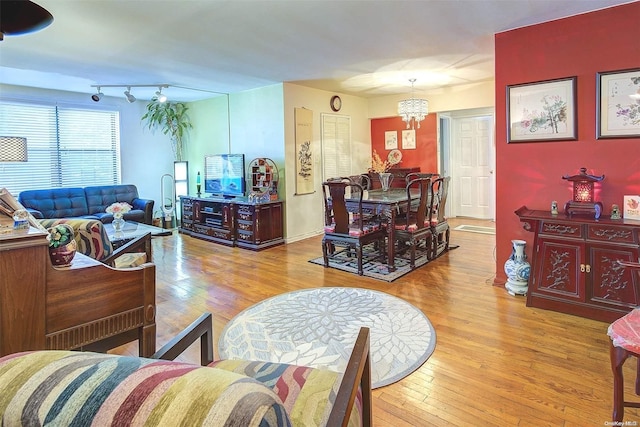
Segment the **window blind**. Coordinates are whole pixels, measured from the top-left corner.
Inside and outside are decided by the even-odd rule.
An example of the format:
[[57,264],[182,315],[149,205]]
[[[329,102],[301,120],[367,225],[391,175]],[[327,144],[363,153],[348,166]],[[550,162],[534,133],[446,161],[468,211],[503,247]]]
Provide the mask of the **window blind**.
[[330,178],[349,176],[352,174],[351,157],[351,138],[350,117],[327,114],[322,114],[322,148],[323,170],[323,182]]
[[0,101],[0,135],[27,137],[28,162],[0,163],[0,186],[6,187],[15,196],[23,190],[68,187],[82,187],[92,185],[111,185],[120,183],[119,138],[119,112],[115,111],[95,110],[13,102]]

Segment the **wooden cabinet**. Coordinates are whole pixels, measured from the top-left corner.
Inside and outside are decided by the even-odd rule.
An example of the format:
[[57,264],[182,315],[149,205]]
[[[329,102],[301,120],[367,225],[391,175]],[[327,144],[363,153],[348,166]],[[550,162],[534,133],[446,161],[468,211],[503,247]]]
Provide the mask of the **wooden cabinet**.
[[230,200],[211,198],[197,198],[181,195],[182,221],[180,232],[226,245],[258,250],[284,243],[283,232],[283,201],[250,202],[244,198]]
[[[420,167],[414,167],[412,168],[392,168],[387,171],[393,175],[393,180],[390,186],[392,188],[406,188],[406,182],[405,177],[410,173],[420,173]],[[379,174],[375,173],[368,173],[371,181],[372,189],[381,188]]]
[[598,221],[588,217],[553,215],[546,211],[530,210],[524,206],[515,212],[524,224],[525,229],[534,233],[533,255],[527,301],[528,306],[558,311],[607,322],[615,320],[640,304],[639,281],[637,275],[619,265],[617,260],[638,261],[640,256],[640,221],[624,220],[612,220],[602,215]]

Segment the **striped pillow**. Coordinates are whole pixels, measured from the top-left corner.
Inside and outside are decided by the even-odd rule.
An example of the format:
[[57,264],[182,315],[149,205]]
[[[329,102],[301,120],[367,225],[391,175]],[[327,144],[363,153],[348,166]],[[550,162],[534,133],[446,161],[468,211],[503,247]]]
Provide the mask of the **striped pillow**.
[[[273,390],[283,403],[294,426],[325,426],[334,403],[342,378],[342,374],[332,371],[272,362],[259,362],[239,360],[223,360],[213,362],[209,366],[227,370],[253,378],[261,382]],[[362,398],[361,391],[359,389],[349,421],[349,427],[362,426]]]
[[83,352],[61,351],[37,351],[10,355],[0,358],[0,406],[1,426],[26,425],[169,426],[290,426],[291,422],[281,401],[272,391],[257,380],[225,370],[169,361]]

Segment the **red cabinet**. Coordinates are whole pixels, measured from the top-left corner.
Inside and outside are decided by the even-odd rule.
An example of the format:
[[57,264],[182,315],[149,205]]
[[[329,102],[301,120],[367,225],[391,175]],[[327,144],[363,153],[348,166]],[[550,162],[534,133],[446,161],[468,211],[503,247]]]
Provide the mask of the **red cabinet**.
[[524,228],[534,233],[533,255],[527,301],[528,306],[558,311],[607,322],[615,320],[640,304],[639,281],[636,273],[627,270],[618,264],[617,260],[638,261],[640,256],[640,221],[624,220],[612,220],[604,216],[597,220],[587,217],[568,217],[563,214],[553,215],[546,211],[530,210],[523,206],[516,213],[524,224]]

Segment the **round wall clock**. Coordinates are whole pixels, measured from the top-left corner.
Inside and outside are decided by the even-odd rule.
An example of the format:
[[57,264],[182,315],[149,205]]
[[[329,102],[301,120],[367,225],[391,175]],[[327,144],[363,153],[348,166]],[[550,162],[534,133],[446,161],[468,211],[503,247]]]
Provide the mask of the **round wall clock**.
[[337,112],[341,109],[342,105],[342,103],[341,99],[338,95],[334,95],[331,99],[330,101],[330,105],[331,109],[335,112]]

